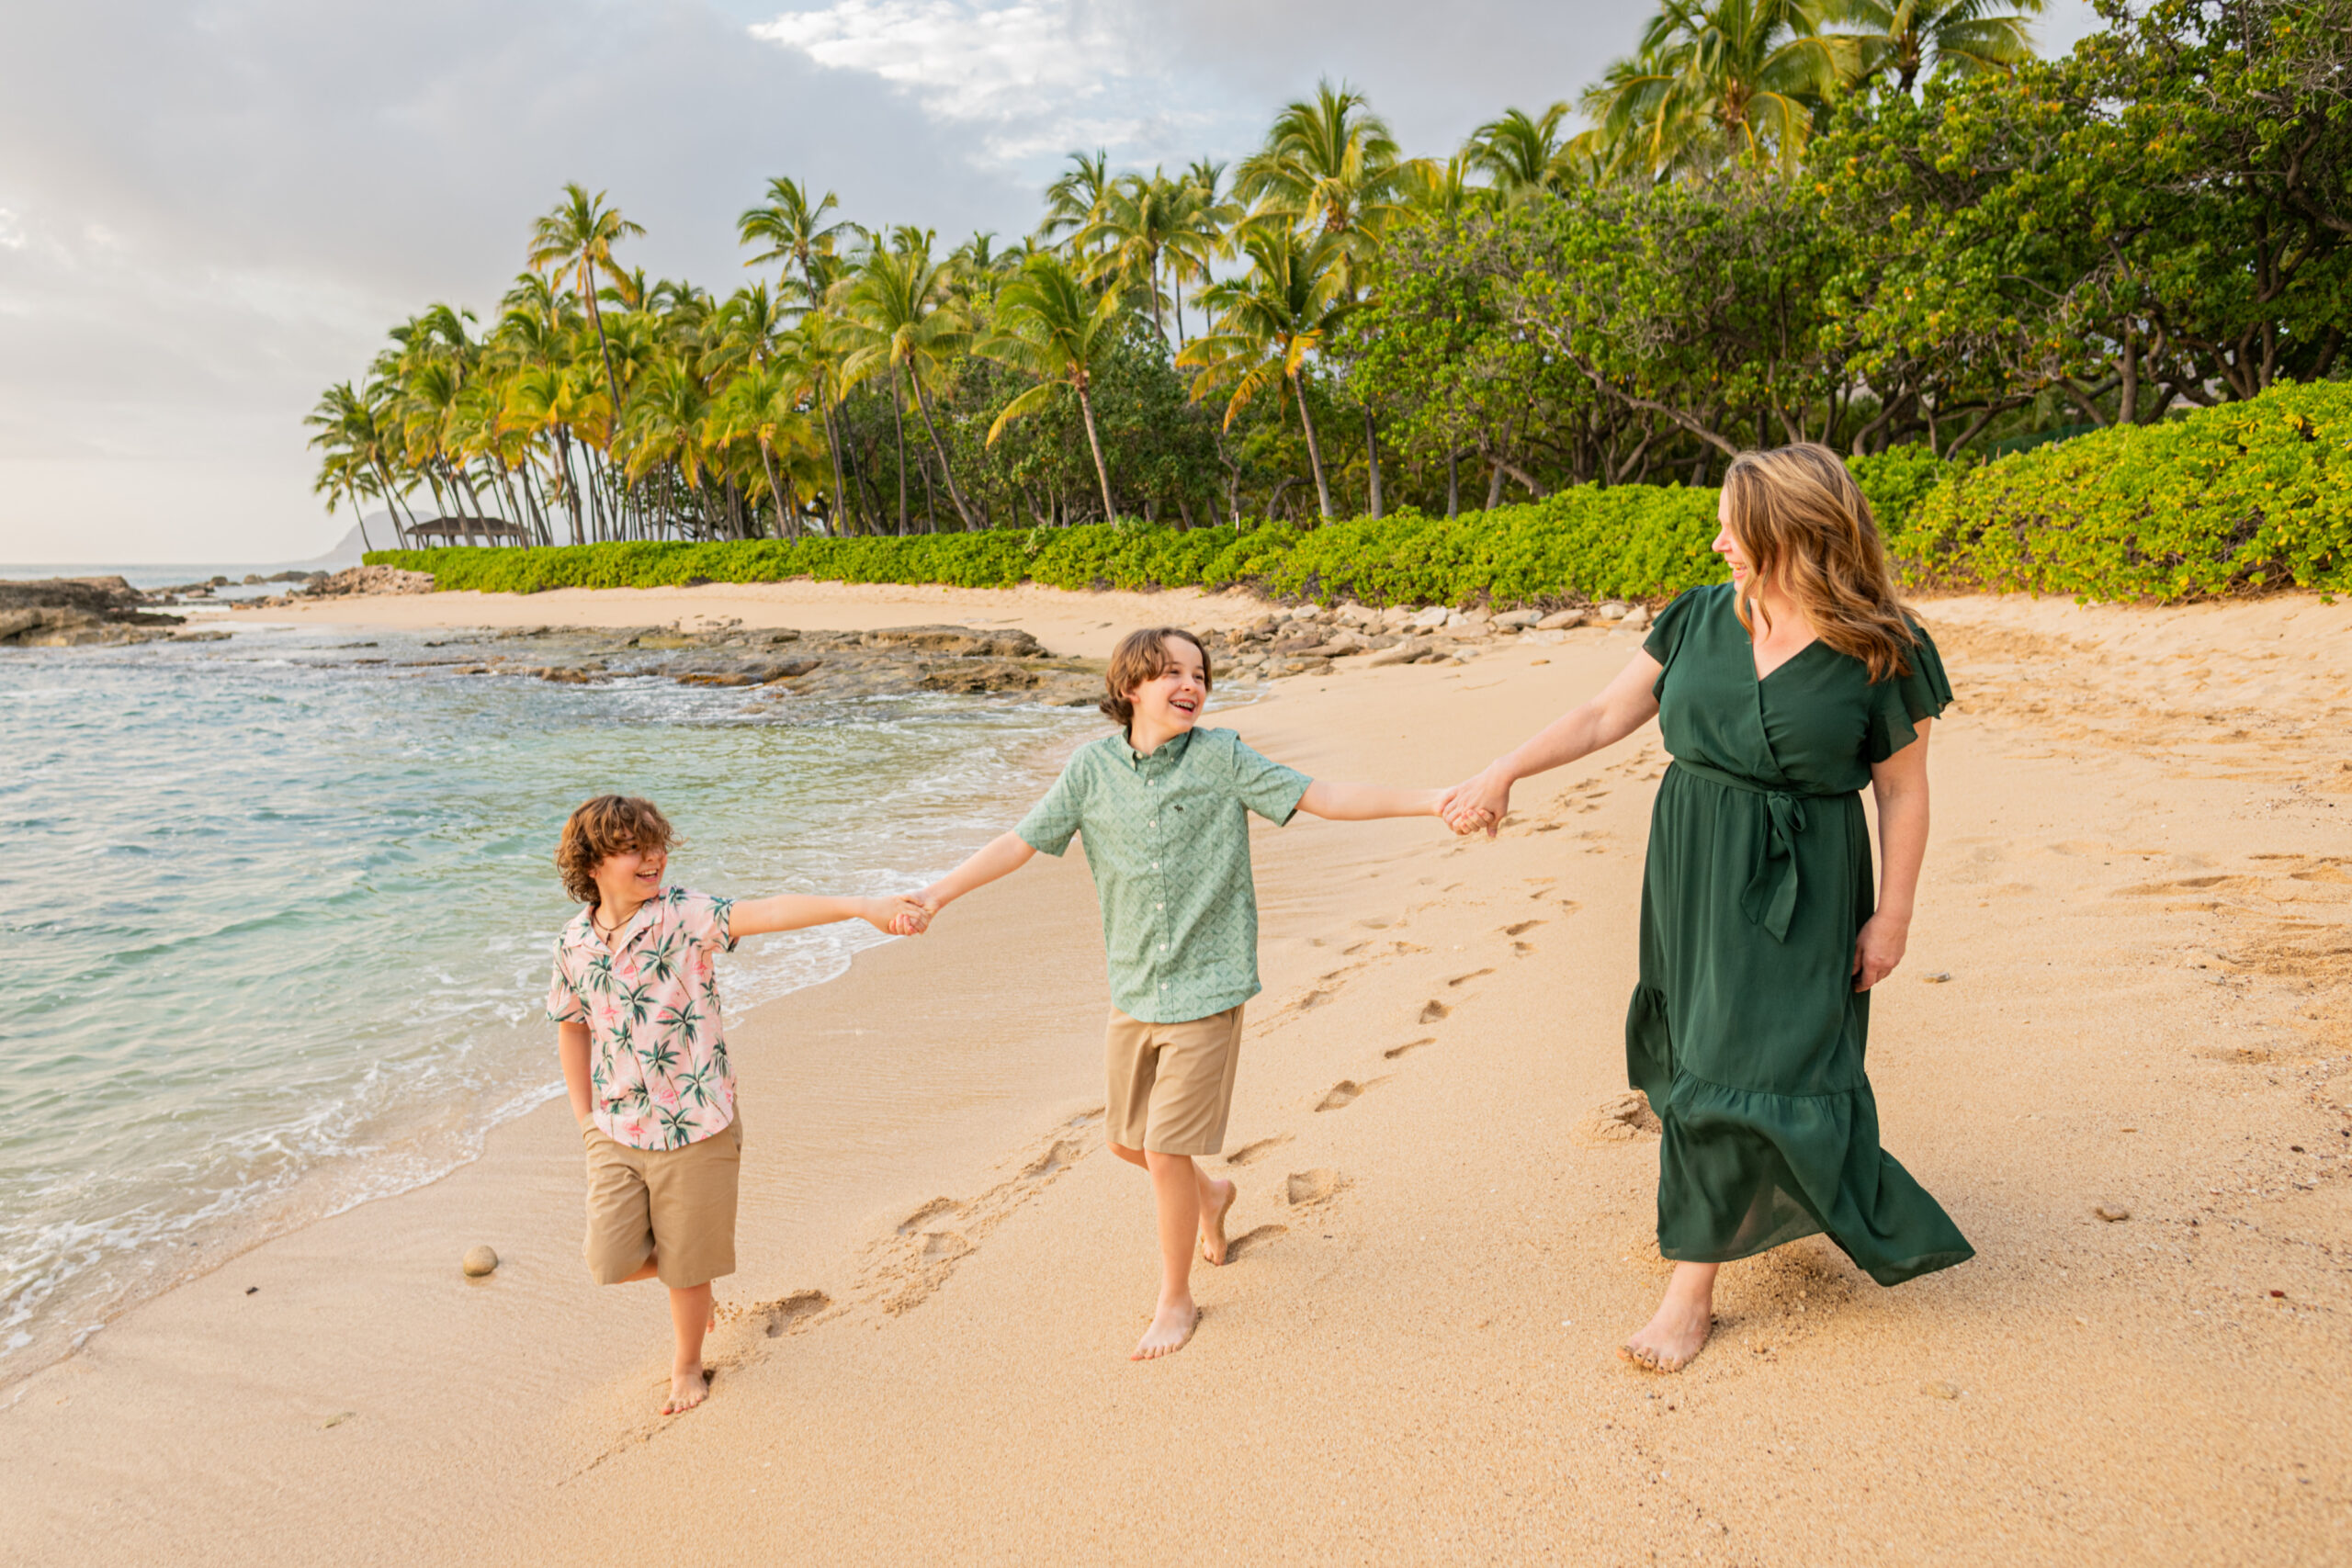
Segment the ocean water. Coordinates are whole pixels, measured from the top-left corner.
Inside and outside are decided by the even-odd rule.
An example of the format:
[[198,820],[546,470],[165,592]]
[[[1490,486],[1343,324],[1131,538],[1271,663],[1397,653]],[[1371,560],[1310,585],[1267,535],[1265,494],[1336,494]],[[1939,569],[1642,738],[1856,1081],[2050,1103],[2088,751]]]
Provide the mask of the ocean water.
[[[1095,716],[1002,699],[939,696],[793,705],[649,678],[583,687],[402,667],[429,636],[241,626],[227,641],[0,652],[0,969],[12,991],[0,1025],[0,1384],[72,1348],[123,1308],[268,1234],[432,1179],[478,1153],[486,1130],[561,1091],[543,1003],[552,938],[571,914],[550,861],[560,820],[583,797],[613,790],[654,797],[686,835],[673,880],[724,894],[901,891],[919,886],[1015,819],[1071,743],[1100,729]],[[838,974],[857,948],[888,939],[858,923],[748,941],[720,969],[729,1013]]]

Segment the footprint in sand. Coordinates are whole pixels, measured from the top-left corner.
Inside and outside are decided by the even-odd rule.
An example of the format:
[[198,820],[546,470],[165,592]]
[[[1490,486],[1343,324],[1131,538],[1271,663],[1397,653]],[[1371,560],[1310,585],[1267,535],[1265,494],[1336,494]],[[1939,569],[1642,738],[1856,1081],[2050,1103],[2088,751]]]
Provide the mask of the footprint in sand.
[[1255,1141],[1241,1146],[1224,1157],[1228,1165],[1245,1166],[1291,1141],[1293,1135],[1284,1134]]
[[832,1304],[831,1298],[821,1290],[805,1289],[791,1293],[776,1301],[759,1304],[752,1309],[752,1316],[764,1319],[764,1335],[768,1337],[781,1337],[826,1311]]
[[1307,993],[1295,1005],[1299,1011],[1310,1010],[1327,1004],[1335,998],[1336,990],[1317,989]]
[[1385,1059],[1395,1060],[1418,1048],[1435,1043],[1435,1037],[1422,1037],[1385,1050],[1383,1054]]
[[1063,1140],[1056,1143],[1045,1153],[1023,1168],[1022,1175],[1023,1179],[1035,1180],[1049,1177],[1075,1163],[1085,1152],[1085,1145],[1078,1141]]
[[1450,1016],[1451,1008],[1435,999],[1430,999],[1425,1003],[1416,1021],[1424,1025],[1442,1021]]
[[943,1196],[930,1201],[901,1221],[896,1228],[896,1233],[902,1236],[910,1235],[943,1216],[960,1213],[966,1206],[956,1201]]
[[1245,1251],[1254,1251],[1280,1236],[1287,1234],[1288,1226],[1277,1224],[1266,1224],[1255,1227],[1246,1234],[1228,1239],[1226,1257],[1228,1265],[1242,1256]]
[[1528,931],[1546,922],[1539,919],[1531,919],[1515,922],[1502,929],[1502,934],[1511,937],[1519,937]]
[[964,1235],[956,1232],[941,1231],[927,1234],[924,1237],[921,1256],[922,1261],[926,1264],[955,1261],[973,1252],[975,1248]]
[[1351,1104],[1371,1088],[1385,1079],[1374,1079],[1360,1083],[1351,1079],[1343,1079],[1331,1088],[1314,1109],[1318,1112],[1340,1110]]
[[1295,1208],[1326,1201],[1338,1191],[1342,1183],[1340,1174],[1329,1168],[1317,1168],[1307,1171],[1292,1173],[1286,1179],[1285,1194],[1288,1203]]
[[1602,1143],[1622,1143],[1662,1134],[1662,1126],[1643,1092],[1636,1090],[1620,1094],[1598,1107],[1585,1128],[1590,1140]]
[[1481,969],[1450,978],[1445,982],[1448,987],[1458,987],[1468,981],[1496,973],[1492,967]]

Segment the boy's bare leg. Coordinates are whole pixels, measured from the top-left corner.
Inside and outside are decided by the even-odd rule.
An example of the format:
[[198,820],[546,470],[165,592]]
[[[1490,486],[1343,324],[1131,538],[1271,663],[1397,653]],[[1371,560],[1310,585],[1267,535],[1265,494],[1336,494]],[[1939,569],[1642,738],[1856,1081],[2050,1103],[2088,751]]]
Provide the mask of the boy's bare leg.
[[[1213,1266],[1224,1264],[1228,1242],[1225,1234],[1225,1221],[1238,1194],[1235,1182],[1210,1178],[1196,1159],[1193,1163],[1200,1216],[1198,1233],[1202,1254]],[[1140,1168],[1148,1168],[1146,1153],[1113,1143],[1108,1145],[1116,1156]]]
[[704,1338],[715,1317],[713,1286],[708,1283],[669,1292],[675,1345],[671,1394],[662,1407],[662,1415],[678,1414],[697,1406],[708,1394],[702,1356]]
[[1145,1161],[1152,1179],[1162,1261],[1162,1283],[1153,1322],[1131,1355],[1131,1359],[1153,1359],[1183,1348],[1197,1323],[1198,1312],[1190,1292],[1190,1269],[1202,1216],[1199,1173],[1191,1156],[1146,1151]]

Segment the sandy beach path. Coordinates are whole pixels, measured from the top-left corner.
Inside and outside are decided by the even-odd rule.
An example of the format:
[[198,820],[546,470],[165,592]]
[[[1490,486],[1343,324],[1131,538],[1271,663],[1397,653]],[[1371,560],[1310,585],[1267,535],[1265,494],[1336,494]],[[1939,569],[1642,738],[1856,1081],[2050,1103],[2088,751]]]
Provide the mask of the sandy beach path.
[[[430,1189],[311,1227],[134,1314],[23,1388],[0,1422],[0,1530],[34,1562],[79,1559],[96,1539],[120,1562],[600,1562],[640,1539],[691,1562],[1493,1562],[2329,1563],[2352,1529],[2352,950],[2348,950],[2352,609],[2290,598],[2208,611],[2087,610],[2052,602],[1947,600],[1927,605],[1962,699],[1935,736],[1936,830],[1910,954],[1874,1001],[1872,1067],[1886,1145],[1949,1208],[1981,1254],[1962,1268],[1882,1292],[1818,1237],[1724,1270],[1715,1342],[1679,1378],[1636,1373],[1612,1356],[1664,1281],[1650,1237],[1657,1138],[1623,1113],[1621,1040],[1649,799],[1664,762],[1654,733],[1523,788],[1498,842],[1456,843],[1432,823],[1298,824],[1258,836],[1267,991],[1253,1004],[1226,1164],[1241,1187],[1231,1264],[1196,1276],[1204,1321],[1182,1354],[1139,1368],[1124,1359],[1153,1295],[1148,1190],[1099,1146],[1100,948],[1081,867],[1044,863],[763,1014],[744,1063],[750,1169],[792,1158],[795,1119],[815,1118],[823,1213],[749,1207],[713,1400],[688,1418],[658,1422],[660,1303],[588,1288],[575,1262],[576,1174],[560,1107],[500,1132],[484,1161]],[[1309,773],[1447,784],[1613,673],[1634,639],[1598,631],[1450,668],[1337,669],[1217,717]],[[939,1066],[948,1113],[854,1068],[881,1048]],[[475,1287],[456,1277],[464,1245],[514,1237],[519,1266]],[[861,1113],[880,1129],[870,1147],[840,1146]]]

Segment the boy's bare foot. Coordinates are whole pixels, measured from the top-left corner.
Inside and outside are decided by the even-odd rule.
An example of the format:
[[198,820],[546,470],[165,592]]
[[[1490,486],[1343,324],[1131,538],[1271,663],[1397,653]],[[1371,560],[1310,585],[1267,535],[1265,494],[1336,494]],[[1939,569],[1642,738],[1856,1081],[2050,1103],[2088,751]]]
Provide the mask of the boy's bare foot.
[[1189,1340],[1198,1321],[1198,1310],[1188,1297],[1175,1303],[1161,1304],[1152,1324],[1131,1355],[1131,1360],[1144,1360],[1160,1358],[1182,1348]]
[[1226,1260],[1227,1249],[1225,1224],[1227,1214],[1238,1199],[1238,1185],[1229,1179],[1212,1183],[1213,1188],[1224,1189],[1212,1208],[1204,1206],[1200,1224],[1200,1247],[1203,1258],[1213,1266],[1222,1266]]
[[1654,1371],[1672,1374],[1689,1364],[1707,1341],[1712,1329],[1713,1316],[1710,1303],[1681,1299],[1678,1292],[1670,1292],[1648,1324],[1619,1348],[1620,1358]]
[[666,1416],[684,1413],[697,1406],[707,1398],[710,1373],[698,1364],[688,1371],[673,1371],[673,1383],[669,1397],[662,1405],[661,1413]]

